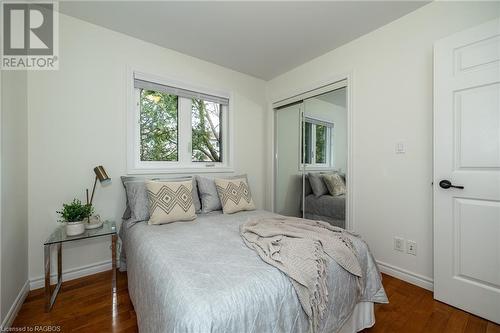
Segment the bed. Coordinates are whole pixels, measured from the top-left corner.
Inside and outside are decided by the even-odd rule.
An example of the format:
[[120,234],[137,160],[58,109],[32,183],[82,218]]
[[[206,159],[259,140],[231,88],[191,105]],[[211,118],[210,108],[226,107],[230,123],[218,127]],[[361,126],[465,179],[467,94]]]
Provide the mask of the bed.
[[[127,269],[129,293],[137,315],[140,332],[308,332],[308,319],[299,302],[288,277],[275,268],[263,262],[254,251],[246,247],[239,234],[239,226],[250,218],[272,216],[276,214],[260,210],[225,215],[220,211],[201,215],[193,222],[181,222],[158,226],[151,226],[144,222],[134,224],[124,221],[119,234],[123,242],[122,269]],[[358,290],[358,280],[333,261],[328,265],[329,315],[321,321],[320,332],[356,332],[374,324],[373,302],[388,302],[376,264],[364,241],[353,238],[363,270],[362,288]]]

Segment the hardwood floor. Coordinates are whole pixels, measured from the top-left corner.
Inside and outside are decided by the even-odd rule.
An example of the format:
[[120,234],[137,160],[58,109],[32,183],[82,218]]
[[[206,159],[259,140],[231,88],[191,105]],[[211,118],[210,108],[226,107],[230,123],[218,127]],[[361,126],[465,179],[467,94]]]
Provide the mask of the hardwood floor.
[[[130,300],[127,288],[127,277],[125,273],[117,273],[117,293],[114,298],[111,292],[111,272],[101,273],[63,283],[62,288],[51,313],[44,313],[44,296],[43,289],[31,291],[14,322],[13,327],[30,327],[37,331],[36,326],[53,326],[60,327],[59,332],[137,332],[136,315]],[[465,333],[500,333],[500,326],[439,302],[433,300],[431,292],[386,275],[385,274],[383,283],[389,298],[390,304],[376,305],[376,325],[363,333],[382,332],[399,332],[410,333],[414,332]]]
[[383,284],[389,299],[390,304],[376,304],[375,308],[376,324],[371,328],[363,331],[368,333],[383,332],[398,332],[411,333],[415,332],[430,333],[434,332],[445,333],[500,333],[500,326],[468,313],[434,300],[431,292],[387,275],[383,275]]
[[13,327],[55,326],[60,328],[59,332],[90,332],[94,333],[107,332],[138,332],[135,312],[129,297],[127,286],[127,277],[125,273],[117,273],[117,292],[114,297],[111,290],[111,271],[110,271],[62,283],[61,290],[50,313],[44,313],[44,292],[42,288],[30,292],[13,324]]

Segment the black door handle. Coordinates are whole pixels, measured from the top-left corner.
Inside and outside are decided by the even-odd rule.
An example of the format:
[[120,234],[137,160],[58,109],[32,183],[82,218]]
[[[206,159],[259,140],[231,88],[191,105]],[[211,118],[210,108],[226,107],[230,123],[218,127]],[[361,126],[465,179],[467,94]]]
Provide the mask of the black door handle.
[[464,186],[456,186],[452,184],[449,180],[442,180],[439,182],[439,186],[444,189],[455,188],[460,189],[464,189]]

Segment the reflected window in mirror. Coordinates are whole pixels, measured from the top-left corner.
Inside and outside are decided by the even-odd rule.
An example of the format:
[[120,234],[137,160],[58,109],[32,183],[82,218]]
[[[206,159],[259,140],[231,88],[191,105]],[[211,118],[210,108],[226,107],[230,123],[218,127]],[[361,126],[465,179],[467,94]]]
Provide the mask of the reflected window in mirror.
[[333,159],[334,155],[333,146],[334,124],[310,118],[306,118],[302,125],[303,126],[302,131],[303,134],[301,147],[303,148],[301,161],[303,165],[310,169],[318,168],[330,168],[334,166]]

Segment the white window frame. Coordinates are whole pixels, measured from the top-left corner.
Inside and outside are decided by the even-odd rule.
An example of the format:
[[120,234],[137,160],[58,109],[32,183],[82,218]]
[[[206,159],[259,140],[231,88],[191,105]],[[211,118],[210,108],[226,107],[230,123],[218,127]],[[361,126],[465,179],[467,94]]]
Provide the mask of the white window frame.
[[[314,163],[302,163],[303,156],[299,156],[299,170],[305,169],[313,171],[317,170],[321,170],[334,168],[335,165],[334,160],[334,156],[335,152],[333,150],[334,137],[335,130],[334,132],[335,123],[328,123],[332,126],[326,126],[326,148],[326,163],[316,163],[316,124],[308,121],[304,119],[304,123],[311,123],[311,161]],[[301,137],[302,135],[302,127],[301,130]],[[305,142],[306,137],[304,140],[300,140]],[[302,145],[302,142],[299,144]],[[330,149],[327,148],[330,147]]]
[[[127,174],[157,174],[174,173],[181,174],[204,173],[217,173],[234,172],[233,166],[232,135],[232,105],[233,101],[231,93],[196,86],[131,69],[128,69],[127,124]],[[191,105],[186,98],[179,97],[178,110],[178,161],[140,161],[140,90],[134,87],[134,78],[172,87],[198,92],[203,94],[227,98],[229,99],[229,105],[221,105],[222,119],[221,127],[222,139],[222,162],[192,162],[192,148]]]

